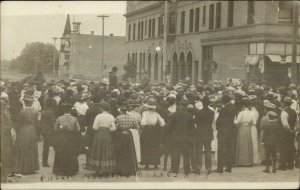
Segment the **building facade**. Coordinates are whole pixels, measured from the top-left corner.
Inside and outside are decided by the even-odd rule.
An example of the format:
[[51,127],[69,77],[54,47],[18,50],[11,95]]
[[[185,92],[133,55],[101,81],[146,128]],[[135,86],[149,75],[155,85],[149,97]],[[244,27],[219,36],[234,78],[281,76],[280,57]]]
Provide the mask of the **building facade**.
[[[124,73],[124,66],[126,63],[126,49],[125,44],[126,36],[115,36],[111,35],[107,36],[104,36],[104,48],[103,67],[102,66],[102,43],[103,37],[98,35],[94,35],[93,31],[89,34],[80,34],[80,23],[78,22],[73,23],[73,31],[71,32],[70,18],[68,17],[66,23],[64,32],[61,38],[61,44],[59,54],[59,75],[72,78],[97,79],[101,79],[108,76],[108,73],[112,67],[116,66],[119,69],[117,74],[121,77]],[[104,72],[102,74],[102,67]]]
[[[275,75],[279,80],[290,76],[290,68],[292,49],[292,33],[293,29],[292,18],[292,11],[293,7],[291,2],[271,1],[174,1],[165,3],[161,1],[127,1],[126,26],[126,32],[127,60],[135,63],[137,67],[137,78],[141,77],[143,69],[150,73],[151,80],[155,82],[164,81],[166,77],[170,75],[172,82],[176,82],[189,75],[195,83],[201,79],[205,81],[214,80],[221,80],[225,81],[229,78],[246,79],[259,81],[266,80],[273,80]],[[163,62],[164,30],[165,5],[167,5],[167,36],[166,40],[167,62]],[[298,45],[297,55],[300,56],[300,46]],[[300,64],[300,60],[298,56],[296,61]],[[300,43],[299,36],[296,43]]]

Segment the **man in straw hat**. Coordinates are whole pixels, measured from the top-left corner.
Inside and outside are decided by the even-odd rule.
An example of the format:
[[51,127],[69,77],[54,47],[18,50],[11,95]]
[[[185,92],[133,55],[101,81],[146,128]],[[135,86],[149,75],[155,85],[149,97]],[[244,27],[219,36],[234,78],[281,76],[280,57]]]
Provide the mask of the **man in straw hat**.
[[295,137],[295,131],[299,131],[299,120],[296,111],[291,108],[292,100],[290,97],[285,97],[282,102],[282,105],[283,109],[281,113],[280,118],[282,125],[281,139],[280,148],[280,165],[278,169],[280,170],[293,169],[294,165],[295,157],[295,143],[294,145]]

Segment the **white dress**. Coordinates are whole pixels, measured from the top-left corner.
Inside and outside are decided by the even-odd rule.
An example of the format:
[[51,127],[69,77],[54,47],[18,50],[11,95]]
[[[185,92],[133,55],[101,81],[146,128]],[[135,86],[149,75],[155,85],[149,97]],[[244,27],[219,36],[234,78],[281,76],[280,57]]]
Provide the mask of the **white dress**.
[[[259,163],[259,150],[258,145],[259,147],[258,140],[258,135],[256,125],[252,125],[251,128],[251,137],[252,141],[253,155],[253,163],[256,165],[260,164]],[[252,107],[250,111],[252,112],[255,118],[256,123],[257,123],[259,115],[259,114],[256,109],[255,107]]]

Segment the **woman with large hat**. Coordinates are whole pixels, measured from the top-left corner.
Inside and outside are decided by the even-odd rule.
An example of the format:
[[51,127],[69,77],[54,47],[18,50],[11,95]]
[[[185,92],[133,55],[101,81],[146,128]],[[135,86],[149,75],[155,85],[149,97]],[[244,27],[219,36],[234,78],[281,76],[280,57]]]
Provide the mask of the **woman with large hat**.
[[244,96],[241,100],[241,104],[242,108],[237,117],[235,118],[234,123],[238,128],[237,140],[236,149],[236,165],[239,166],[252,166],[253,164],[253,151],[251,135],[251,126],[256,125],[256,123],[255,118],[253,114],[249,109],[249,98]]
[[[258,140],[258,134],[256,125],[252,125],[250,130],[251,130],[252,147],[253,149],[253,162],[255,165],[259,165],[259,154],[258,145],[259,147]],[[256,124],[258,123],[259,115],[259,114],[256,107],[257,97],[256,95],[249,95],[249,108],[253,115],[255,119]]]
[[39,169],[38,150],[36,134],[36,127],[38,124],[38,113],[32,106],[34,101],[34,97],[26,94],[23,98],[24,103],[24,107],[17,117],[17,121],[16,130],[17,136],[15,145],[16,157],[16,172],[22,174],[32,174]]
[[143,106],[147,108],[147,110],[142,113],[141,127],[142,125],[141,142],[141,165],[145,165],[145,169],[149,169],[149,165],[154,165],[155,169],[157,169],[157,165],[161,164],[160,163],[160,155],[159,148],[161,140],[161,131],[159,127],[163,127],[165,125],[165,121],[164,120],[155,110],[157,106],[157,102],[154,96],[149,96],[143,104]]

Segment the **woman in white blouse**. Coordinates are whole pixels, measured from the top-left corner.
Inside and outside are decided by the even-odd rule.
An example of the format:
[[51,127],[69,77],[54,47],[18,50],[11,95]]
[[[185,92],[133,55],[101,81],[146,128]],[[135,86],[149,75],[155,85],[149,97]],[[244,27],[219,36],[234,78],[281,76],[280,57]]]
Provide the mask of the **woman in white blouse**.
[[97,175],[101,174],[105,174],[109,175],[114,173],[116,164],[114,150],[112,137],[111,132],[116,130],[115,122],[115,118],[109,113],[110,109],[110,105],[105,102],[99,104],[100,105],[102,113],[97,115],[93,124],[93,128],[96,132],[90,154],[90,159],[88,160],[87,169],[95,171]]
[[237,166],[252,166],[253,164],[253,151],[251,133],[251,126],[255,126],[256,124],[255,117],[253,113],[249,110],[249,101],[248,97],[242,99],[242,109],[241,111],[235,119],[234,122],[235,124],[238,128],[237,143],[236,148],[236,162]]
[[148,97],[145,103],[143,104],[148,110],[143,112],[142,115],[141,124],[142,128],[141,139],[141,165],[145,165],[145,169],[149,169],[149,165],[154,165],[154,168],[157,169],[159,164],[160,164],[160,155],[159,148],[161,141],[161,131],[160,127],[164,127],[165,123],[164,119],[155,111],[157,104],[156,100],[153,96],[149,96],[151,97]]

